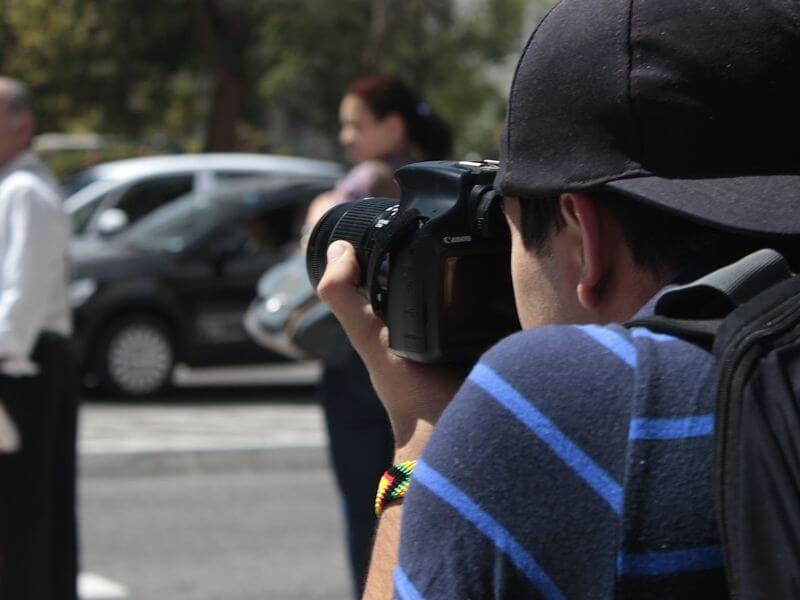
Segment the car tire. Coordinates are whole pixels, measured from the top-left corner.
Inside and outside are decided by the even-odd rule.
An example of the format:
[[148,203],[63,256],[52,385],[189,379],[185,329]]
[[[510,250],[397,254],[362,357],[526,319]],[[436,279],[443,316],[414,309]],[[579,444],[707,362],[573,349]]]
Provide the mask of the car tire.
[[131,397],[142,397],[151,396],[163,391],[170,386],[175,363],[175,344],[166,323],[161,319],[148,315],[133,315],[112,321],[104,332],[96,353],[96,371],[101,388],[105,392],[110,394]]

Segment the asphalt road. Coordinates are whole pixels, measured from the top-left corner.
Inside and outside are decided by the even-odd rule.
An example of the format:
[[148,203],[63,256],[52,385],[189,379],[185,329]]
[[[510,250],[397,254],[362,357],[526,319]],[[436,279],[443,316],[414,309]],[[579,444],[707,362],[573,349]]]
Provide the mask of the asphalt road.
[[325,469],[314,469],[178,475],[84,478],[81,491],[84,572],[100,575],[125,587],[123,598],[188,600],[343,599],[351,597],[347,578],[338,501],[329,472]]
[[109,600],[113,598],[189,600],[347,599],[352,597],[345,559],[340,503],[327,462],[322,416],[312,400],[311,388],[214,388],[183,389],[172,396],[141,404],[94,398],[83,405],[80,445],[82,465],[80,492],[83,569],[82,588],[84,600]]

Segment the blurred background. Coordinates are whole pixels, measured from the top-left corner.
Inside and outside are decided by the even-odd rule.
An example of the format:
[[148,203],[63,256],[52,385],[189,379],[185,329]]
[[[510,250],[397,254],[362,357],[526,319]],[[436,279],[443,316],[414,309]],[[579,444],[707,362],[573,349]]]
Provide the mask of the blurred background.
[[380,71],[404,78],[454,129],[453,159],[495,158],[513,69],[526,40],[552,0],[0,0],[0,73],[26,81],[33,93],[38,132],[34,147],[60,178],[73,227],[71,301],[75,316],[75,338],[84,393],[79,446],[81,465],[82,598],[191,599],[352,598],[340,502],[329,466],[325,425],[313,394],[321,369],[314,361],[292,360],[261,348],[248,337],[241,323],[263,272],[287,257],[286,246],[312,198],[333,186],[348,168],[337,138],[339,104],[347,84],[365,73]]
[[494,156],[504,111],[505,96],[517,56],[528,34],[551,2],[547,0],[255,0],[1,0],[0,5],[0,67],[5,74],[25,80],[35,92],[39,131],[72,134],[59,144],[56,137],[42,140],[42,151],[65,154],[51,160],[62,177],[91,161],[157,152],[252,151],[337,159],[337,107],[345,85],[367,71],[382,71],[403,77],[449,120],[455,129],[455,156]]

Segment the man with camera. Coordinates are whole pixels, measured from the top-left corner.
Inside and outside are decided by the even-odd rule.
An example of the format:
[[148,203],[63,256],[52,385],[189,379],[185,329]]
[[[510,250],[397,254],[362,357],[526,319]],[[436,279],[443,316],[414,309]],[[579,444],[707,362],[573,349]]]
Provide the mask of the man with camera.
[[[382,511],[365,598],[430,598],[539,597],[723,598],[727,593],[712,493],[715,361],[711,354],[681,339],[619,324],[649,314],[665,286],[693,280],[762,246],[793,248],[800,233],[800,165],[794,145],[800,134],[800,11],[795,0],[631,0],[562,0],[541,23],[522,55],[511,91],[496,185],[511,235],[510,273],[522,331],[500,341],[475,363],[466,380],[459,368],[409,361],[389,349],[398,345],[359,288],[365,267],[350,244],[338,240],[328,247],[328,265],[317,291],[341,321],[368,368],[377,391],[389,413],[396,439],[395,468],[382,483],[377,507]],[[462,326],[486,327],[491,312]],[[406,188],[399,211],[426,198],[406,199]]]

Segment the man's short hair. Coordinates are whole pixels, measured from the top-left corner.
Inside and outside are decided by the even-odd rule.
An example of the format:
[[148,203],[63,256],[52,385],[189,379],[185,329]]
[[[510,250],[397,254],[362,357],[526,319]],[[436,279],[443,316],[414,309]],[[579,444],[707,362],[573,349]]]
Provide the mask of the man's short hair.
[[[658,276],[672,276],[682,273],[692,265],[713,268],[732,262],[760,248],[771,247],[780,250],[795,266],[799,262],[796,248],[799,244],[795,238],[780,239],[743,235],[704,225],[660,208],[605,189],[587,192],[605,205],[618,224],[635,263]],[[522,237],[526,247],[542,255],[549,254],[551,237],[566,226],[558,197],[541,199],[520,199]]]

